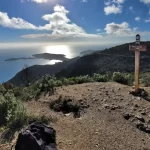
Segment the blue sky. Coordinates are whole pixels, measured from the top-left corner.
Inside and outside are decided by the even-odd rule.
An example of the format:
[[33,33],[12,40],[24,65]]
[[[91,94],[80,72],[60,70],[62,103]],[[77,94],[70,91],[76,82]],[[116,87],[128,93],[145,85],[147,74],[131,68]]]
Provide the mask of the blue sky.
[[107,42],[121,43],[133,41],[136,34],[139,33],[141,34],[143,40],[150,40],[150,0],[0,0],[0,44],[9,43],[15,43],[19,42],[23,43],[48,42],[59,42],[83,43],[90,42],[94,44],[102,43]]

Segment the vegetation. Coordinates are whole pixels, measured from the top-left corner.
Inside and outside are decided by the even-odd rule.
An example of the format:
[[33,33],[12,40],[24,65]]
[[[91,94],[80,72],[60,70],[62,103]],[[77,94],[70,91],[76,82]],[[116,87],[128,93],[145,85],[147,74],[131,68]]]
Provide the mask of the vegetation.
[[76,102],[73,101],[73,100],[66,98],[68,97],[62,98],[61,95],[58,99],[50,103],[50,108],[57,112],[63,112],[64,114],[71,113],[71,111],[74,115],[74,117],[79,117],[80,115],[80,113],[81,109],[82,109],[80,104]]
[[140,80],[143,85],[146,86],[150,86],[150,73],[142,73],[141,76],[141,80]]
[[113,81],[123,84],[128,85],[133,85],[134,80],[134,76],[131,74],[116,72],[114,72],[112,78]]
[[[38,99],[39,95],[42,93],[52,95],[55,93],[57,87],[65,85],[65,86],[69,85],[86,83],[91,82],[105,82],[112,81],[127,85],[133,85],[134,81],[134,74],[132,73],[127,73],[115,72],[112,74],[113,73],[99,74],[95,73],[91,76],[87,75],[75,77],[67,78],[56,78],[58,77],[48,75],[44,76],[40,79],[34,83],[29,86],[19,87],[14,87],[10,88],[12,92],[16,98],[24,101],[34,99]],[[141,73],[140,79],[141,83],[145,86],[150,86],[150,73],[143,73],[142,75]],[[3,90],[5,89],[0,89]]]
[[35,121],[44,122],[42,123],[48,124],[51,120],[52,122],[52,118],[48,118],[45,116],[36,116],[28,114],[25,107],[24,107],[23,103],[17,96],[21,94],[23,94],[25,88],[18,87],[18,88],[7,89],[2,85],[0,85],[0,127],[4,127],[4,133],[0,136],[2,136],[0,142],[3,140],[13,138],[14,132],[20,129],[25,125],[26,125]]
[[[103,74],[96,74],[96,73],[91,76],[88,75],[69,78],[57,78],[53,76],[48,75],[44,76],[39,80],[32,84],[27,86],[15,87],[12,85],[6,84],[0,85],[0,126],[5,126],[10,129],[18,129],[25,125],[26,124],[35,120],[41,121],[47,123],[48,123],[49,119],[51,120],[51,118],[47,118],[43,116],[41,117],[32,116],[28,114],[24,106],[22,101],[25,101],[33,99],[38,99],[39,95],[43,93],[45,94],[47,93],[50,95],[54,94],[56,90],[56,87],[62,86],[63,85],[68,86],[66,85],[80,84],[90,82],[103,82],[112,81],[128,85],[133,85],[134,79],[134,74],[130,73],[126,73],[114,72],[113,74],[109,73]],[[68,110],[68,112],[78,112],[80,108],[80,106],[76,104],[72,103],[72,101],[67,100],[59,98],[58,100],[51,103],[50,107],[56,111],[63,111]],[[150,73],[145,73],[141,74],[140,79],[141,83],[145,86],[150,86]]]

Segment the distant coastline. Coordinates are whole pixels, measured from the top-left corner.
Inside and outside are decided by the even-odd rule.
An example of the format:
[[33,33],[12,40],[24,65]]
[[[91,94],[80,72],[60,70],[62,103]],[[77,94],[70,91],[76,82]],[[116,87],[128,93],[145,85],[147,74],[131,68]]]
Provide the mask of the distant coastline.
[[13,58],[6,59],[5,61],[13,61],[22,60],[35,59],[39,59],[54,60],[60,60],[61,61],[68,60],[68,58],[65,58],[67,57],[63,54],[54,54],[46,53],[43,53],[39,54],[35,54],[31,56],[33,57],[27,57]]

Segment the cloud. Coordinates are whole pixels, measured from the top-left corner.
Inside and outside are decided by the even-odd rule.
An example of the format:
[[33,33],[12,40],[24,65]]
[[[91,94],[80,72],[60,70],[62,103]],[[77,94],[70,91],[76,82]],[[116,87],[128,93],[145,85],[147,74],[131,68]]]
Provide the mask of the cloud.
[[113,22],[108,24],[107,24],[104,30],[105,30],[107,34],[120,35],[131,35],[132,33],[136,28],[133,29],[129,28],[129,24],[126,22],[122,22],[124,23],[118,24]]
[[125,0],[113,0],[112,2],[114,3],[121,4],[125,2]]
[[17,29],[21,29],[40,30],[46,30],[51,32],[51,34],[31,35],[23,36],[21,37],[28,38],[33,38],[33,37],[37,38],[46,37],[50,37],[54,36],[54,39],[57,35],[59,38],[64,37],[90,37],[97,36],[99,35],[87,34],[83,28],[71,22],[67,15],[69,12],[65,7],[60,5],[56,5],[54,8],[54,13],[50,14],[46,14],[41,18],[44,20],[49,22],[46,25],[42,26],[36,26],[26,21],[21,18],[9,18],[7,14],[7,13],[0,12],[0,25],[4,27]]
[[9,18],[7,14],[8,13],[0,12],[0,25],[4,27],[12,28],[19,29],[36,29],[38,28],[34,25],[26,21],[21,18],[16,18],[12,17],[14,18]]
[[150,4],[150,0],[139,0],[142,2],[146,4]]
[[47,3],[49,1],[47,0],[32,0],[32,2],[41,3]]
[[105,14],[107,15],[111,14],[115,14],[122,13],[122,6],[118,5],[119,6],[115,6],[113,3],[112,5],[106,6],[104,9]]
[[146,23],[149,23],[150,21],[150,19],[145,20]]
[[56,5],[54,8],[54,12],[51,14],[44,14],[46,15],[42,16],[42,19],[48,22],[48,23],[43,26],[37,26],[33,24],[28,22],[21,18],[14,18],[16,17],[10,18],[7,13],[1,12],[0,13],[0,26],[7,27],[7,28],[20,29],[40,30],[50,31],[48,32],[50,33],[40,34],[34,34],[24,35],[20,37],[27,38],[42,38],[47,37],[52,39],[56,39],[60,38],[61,39],[66,38],[64,39],[71,38],[84,37],[86,38],[97,37],[100,35],[93,34],[89,34],[81,27],[71,21],[67,16],[69,12],[65,7],[60,5]]
[[136,17],[135,19],[136,21],[140,21],[141,18],[140,17]]
[[134,6],[130,6],[129,9],[130,11],[134,12],[133,7]]
[[87,4],[88,0],[82,0],[82,2],[86,2]]
[[[30,2],[41,3],[47,3],[49,1],[47,0],[27,0],[28,2],[32,1]],[[26,0],[21,0],[21,2],[24,2]]]
[[122,7],[123,9],[122,4],[126,1],[124,0],[110,0],[112,1],[108,0],[110,1],[106,1],[103,3],[107,6],[104,7],[104,11],[106,15],[114,14],[118,14],[122,13]]

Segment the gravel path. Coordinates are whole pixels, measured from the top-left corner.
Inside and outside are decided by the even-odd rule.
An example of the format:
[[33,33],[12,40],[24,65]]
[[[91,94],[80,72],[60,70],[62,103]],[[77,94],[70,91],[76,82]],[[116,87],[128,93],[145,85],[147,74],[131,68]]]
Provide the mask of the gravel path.
[[[136,127],[140,124],[143,124],[148,130],[150,125],[150,102],[138,97],[135,97],[129,94],[129,90],[131,90],[131,87],[114,83],[109,82],[107,83],[88,83],[79,85],[75,85],[59,87],[55,95],[51,96],[42,96],[36,103],[34,100],[29,102],[25,104],[29,112],[34,114],[41,115],[51,116],[58,119],[50,125],[56,130],[57,136],[57,140],[58,150],[150,150],[150,134],[141,131],[139,127]],[[83,104],[90,106],[81,111],[81,117],[75,119],[72,114],[65,115],[62,113],[53,112],[49,107],[50,102],[54,100],[58,99],[59,96],[66,97]],[[130,116],[127,121],[124,117],[124,113]],[[150,87],[145,89],[150,92]],[[3,148],[7,149],[4,145]]]

